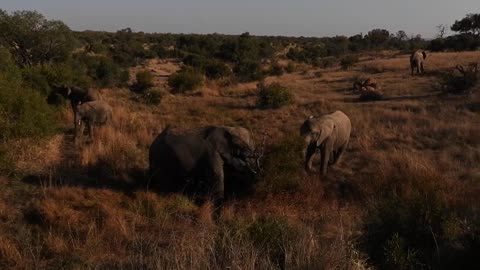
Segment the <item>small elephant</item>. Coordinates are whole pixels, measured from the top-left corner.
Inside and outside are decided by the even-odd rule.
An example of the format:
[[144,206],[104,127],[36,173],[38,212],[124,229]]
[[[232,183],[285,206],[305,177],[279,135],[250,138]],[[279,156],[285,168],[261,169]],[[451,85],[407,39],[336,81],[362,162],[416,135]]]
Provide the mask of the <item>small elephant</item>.
[[110,105],[105,102],[101,100],[93,101],[86,102],[76,106],[75,118],[77,121],[75,124],[75,134],[74,141],[77,142],[78,137],[83,135],[85,126],[87,126],[90,139],[94,138],[93,137],[93,125],[104,125],[110,123],[112,120],[112,109]]
[[319,117],[310,116],[303,124],[300,129],[300,134],[304,139],[307,145],[304,151],[305,155],[305,168],[307,172],[311,171],[313,156],[318,148],[320,150],[321,158],[321,174],[324,175],[327,173],[327,165],[336,164],[348,146],[351,130],[351,122],[347,115],[341,111],[335,111],[335,112],[323,115]]
[[151,185],[163,191],[171,192],[181,191],[202,197],[206,195],[211,196],[217,210],[222,206],[224,198],[225,182],[232,179],[225,179],[226,169],[244,173],[254,173],[256,169],[255,158],[255,147],[250,133],[247,129],[240,127],[216,126],[208,126],[201,128],[181,131],[172,129],[167,127],[152,143],[149,150],[149,170]]
[[427,56],[425,51],[421,52],[419,51],[415,51],[415,52],[411,54],[410,58],[411,74],[413,77],[414,73],[415,68],[417,73],[418,74],[424,73],[424,62]]
[[69,86],[64,85],[60,86],[54,86],[55,91],[60,94],[64,97],[70,100],[72,111],[74,115],[74,126],[77,122],[76,115],[77,106],[81,104],[87,102],[92,101],[103,100],[100,94],[97,90],[91,89],[86,89],[74,86]]

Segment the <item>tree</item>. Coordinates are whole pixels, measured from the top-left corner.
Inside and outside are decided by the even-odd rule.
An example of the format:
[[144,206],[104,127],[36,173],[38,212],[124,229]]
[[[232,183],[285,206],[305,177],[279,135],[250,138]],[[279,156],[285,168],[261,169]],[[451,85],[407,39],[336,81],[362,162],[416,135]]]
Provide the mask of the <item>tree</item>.
[[0,44],[9,49],[18,64],[25,66],[62,61],[68,57],[73,48],[73,36],[72,32],[67,25],[60,21],[54,20],[48,20],[41,14],[35,11],[16,11],[10,14],[3,10],[0,10]]
[[437,26],[436,25],[437,31],[437,38],[443,39],[446,33],[446,26],[442,24],[441,24]]
[[384,29],[373,29],[367,34],[373,45],[377,47],[381,47],[389,39],[390,35],[389,31],[388,31]]
[[480,14],[467,14],[466,17],[458,21],[456,20],[454,24],[451,26],[451,30],[456,32],[465,33],[469,33],[478,36],[480,36]]

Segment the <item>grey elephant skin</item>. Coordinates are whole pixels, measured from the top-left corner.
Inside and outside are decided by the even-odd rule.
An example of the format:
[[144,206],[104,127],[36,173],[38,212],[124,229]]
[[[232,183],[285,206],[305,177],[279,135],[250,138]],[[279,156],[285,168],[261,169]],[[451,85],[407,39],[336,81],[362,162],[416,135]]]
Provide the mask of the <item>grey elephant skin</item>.
[[79,137],[83,135],[85,126],[87,127],[90,139],[92,139],[93,135],[93,130],[94,126],[98,126],[107,124],[112,121],[112,110],[111,106],[104,101],[100,100],[92,101],[86,102],[76,106],[75,119],[77,120],[75,124],[75,135],[74,140],[77,141]]
[[305,169],[309,172],[311,171],[313,155],[319,150],[321,155],[321,160],[320,169],[322,175],[327,174],[327,166],[330,165],[336,164],[347,148],[350,139],[351,127],[351,122],[347,115],[341,111],[335,111],[335,112],[323,115],[319,117],[310,116],[303,124],[300,129],[300,134],[304,139],[306,143],[305,156]]
[[410,57],[411,74],[413,77],[414,73],[414,70],[416,70],[417,74],[425,73],[424,72],[424,62],[427,56],[425,52],[416,51],[412,53]]
[[97,90],[91,89],[87,89],[74,86],[56,86],[55,88],[56,92],[60,94],[66,98],[70,101],[71,106],[74,116],[74,126],[77,121],[76,116],[76,112],[77,106],[81,104],[87,102],[92,101],[103,100],[100,94]]
[[255,171],[254,144],[251,134],[247,129],[240,127],[216,126],[209,126],[195,129],[185,130],[166,128],[152,143],[149,150],[149,163],[150,185],[164,192],[183,192],[203,199],[209,197],[213,199],[216,209],[222,205],[225,195],[225,186],[233,179],[228,178],[229,170],[245,173],[249,173]]

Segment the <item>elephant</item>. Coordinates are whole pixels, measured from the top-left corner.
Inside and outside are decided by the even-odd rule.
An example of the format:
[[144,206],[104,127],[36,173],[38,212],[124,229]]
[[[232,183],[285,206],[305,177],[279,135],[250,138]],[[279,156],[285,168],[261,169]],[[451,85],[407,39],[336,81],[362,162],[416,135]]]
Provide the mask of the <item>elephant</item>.
[[427,56],[425,51],[421,52],[419,51],[415,51],[415,52],[411,54],[410,58],[411,74],[413,77],[414,73],[415,68],[417,73],[418,74],[424,73],[424,62]]
[[60,85],[62,86],[56,86],[54,87],[57,93],[61,94],[64,97],[70,100],[72,111],[74,115],[74,125],[78,124],[77,123],[76,114],[77,106],[81,104],[86,102],[93,101],[102,100],[100,93],[96,90],[92,89],[88,89],[72,86]]
[[304,150],[305,158],[305,170],[310,173],[311,169],[313,156],[318,149],[320,150],[321,158],[321,175],[326,175],[328,165],[336,164],[347,148],[349,142],[351,130],[351,122],[347,115],[340,110],[317,117],[311,116],[307,118],[300,128],[300,134],[306,142],[306,149]]
[[111,106],[102,100],[92,101],[86,102],[76,106],[75,117],[77,121],[75,124],[75,130],[74,141],[78,142],[77,140],[79,136],[83,135],[85,126],[87,126],[90,139],[94,138],[93,137],[93,125],[104,125],[110,123],[112,120],[112,110]]
[[246,129],[241,127],[219,126],[207,126],[199,128],[187,130],[174,129],[167,127],[158,135],[151,145],[149,151],[149,165],[150,185],[165,192],[177,192],[182,191],[190,195],[199,196],[202,200],[208,196],[213,199],[215,209],[220,209],[223,204],[225,194],[225,185],[233,179],[228,178],[229,170],[255,175],[258,164],[255,158],[255,146],[250,132]]

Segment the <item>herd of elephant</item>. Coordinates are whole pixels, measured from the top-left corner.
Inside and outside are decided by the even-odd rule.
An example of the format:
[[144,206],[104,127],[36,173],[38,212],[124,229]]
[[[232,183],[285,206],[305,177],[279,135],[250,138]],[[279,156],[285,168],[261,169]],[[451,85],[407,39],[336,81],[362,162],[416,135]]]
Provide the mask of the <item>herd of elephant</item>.
[[[255,149],[255,144],[248,129],[241,127],[219,126],[207,126],[205,127],[185,130],[167,127],[158,135],[151,145],[149,151],[149,185],[168,192],[181,191],[207,195],[212,198],[217,205],[221,205],[224,199],[225,187],[225,174],[231,170],[243,173],[250,173],[255,174],[259,168],[259,156]],[[320,175],[325,175],[329,166],[336,164],[344,153],[348,145],[351,131],[351,122],[348,116],[341,110],[319,116],[309,116],[300,127],[300,135],[305,141],[304,155],[305,159],[305,171],[312,172],[312,160],[316,153],[320,153]],[[70,101],[74,115],[75,143],[84,134],[84,126],[88,127],[88,135],[92,138],[94,125],[108,124],[112,118],[112,108],[104,101],[96,90],[62,86],[57,90]],[[412,73],[415,67],[418,73],[423,72],[423,61],[426,56],[425,52],[414,52],[410,58]]]

